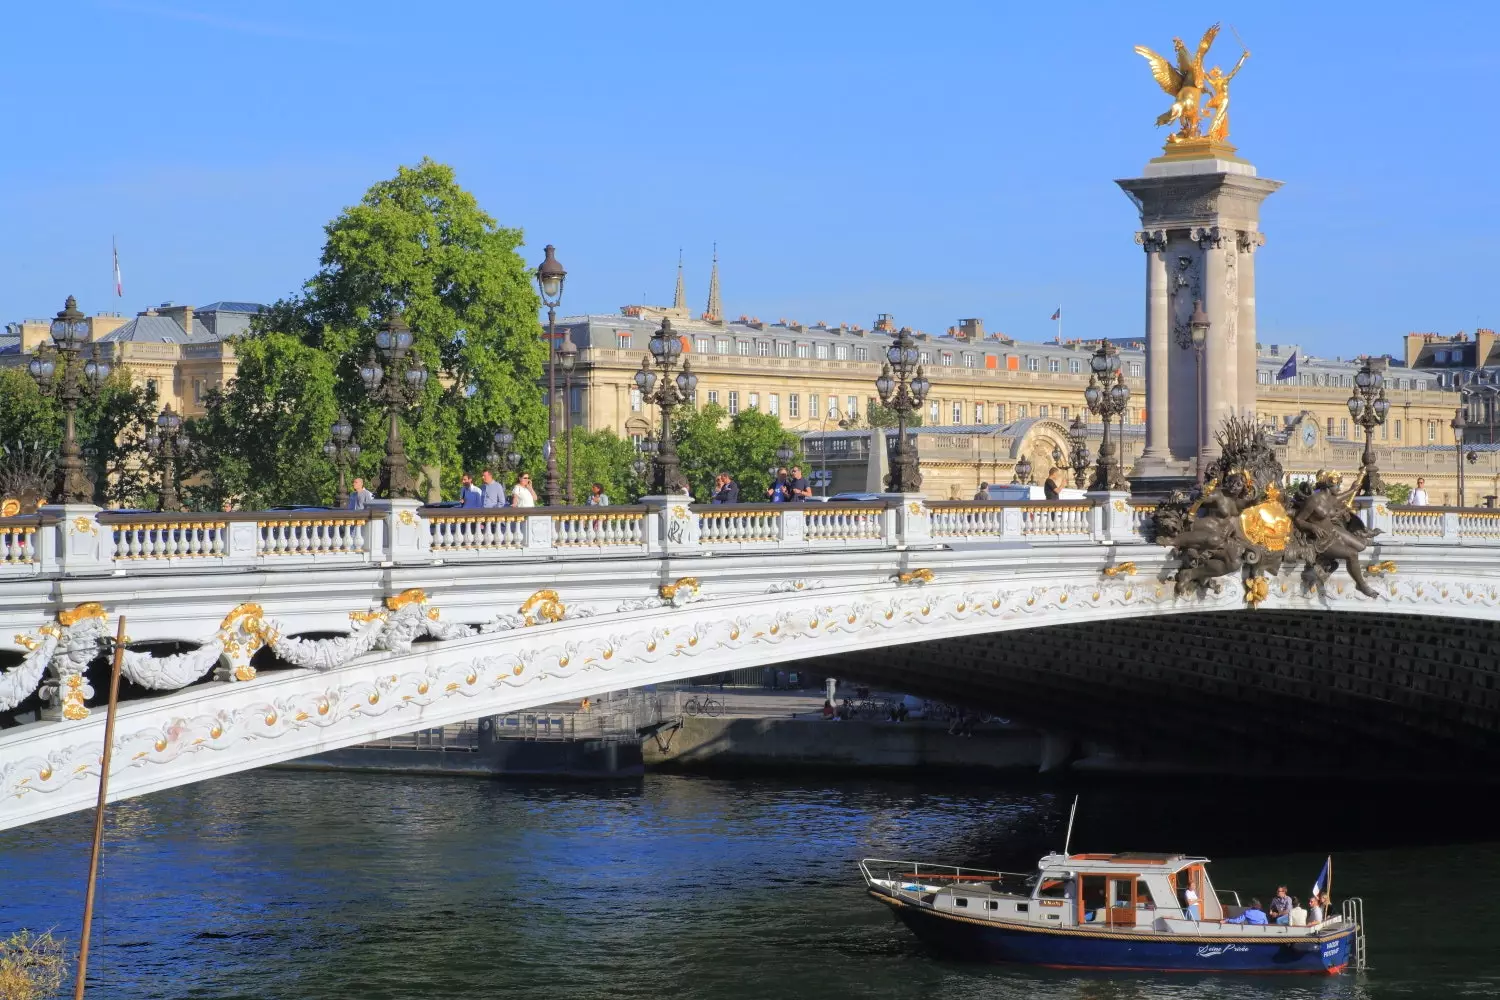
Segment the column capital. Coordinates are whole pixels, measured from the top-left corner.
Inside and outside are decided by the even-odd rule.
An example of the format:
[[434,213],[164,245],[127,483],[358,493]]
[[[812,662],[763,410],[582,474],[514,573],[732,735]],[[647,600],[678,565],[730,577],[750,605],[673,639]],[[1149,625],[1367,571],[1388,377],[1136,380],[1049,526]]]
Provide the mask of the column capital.
[[1189,234],[1191,239],[1199,244],[1202,249],[1217,249],[1221,247],[1225,232],[1215,225],[1214,227],[1194,227]]
[[1266,235],[1258,231],[1238,230],[1237,235],[1237,250],[1242,253],[1252,253],[1258,248],[1266,244]]
[[1135,233],[1134,242],[1141,247],[1145,253],[1160,253],[1165,251],[1167,246],[1167,235],[1165,230],[1143,230]]

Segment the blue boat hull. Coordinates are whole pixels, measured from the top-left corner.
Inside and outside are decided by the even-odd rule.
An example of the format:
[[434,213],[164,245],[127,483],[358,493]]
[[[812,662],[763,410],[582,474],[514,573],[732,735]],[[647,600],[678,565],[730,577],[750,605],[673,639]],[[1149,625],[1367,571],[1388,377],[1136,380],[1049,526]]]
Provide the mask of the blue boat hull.
[[877,898],[893,906],[898,915],[924,943],[945,954],[969,960],[1099,970],[1336,974],[1348,964],[1354,928],[1292,942],[1140,934],[1087,930],[1014,928],[926,909],[872,892]]

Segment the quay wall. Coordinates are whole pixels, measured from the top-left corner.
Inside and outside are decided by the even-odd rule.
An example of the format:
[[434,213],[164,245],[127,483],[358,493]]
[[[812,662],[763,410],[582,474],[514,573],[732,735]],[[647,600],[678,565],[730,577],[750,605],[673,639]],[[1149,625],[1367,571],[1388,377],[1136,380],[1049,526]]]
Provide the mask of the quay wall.
[[356,746],[313,755],[275,765],[281,768],[307,770],[328,770],[468,776],[486,778],[526,777],[598,778],[637,777],[643,773],[641,746],[633,741],[603,740],[539,741],[519,740],[496,740],[483,743],[477,750],[410,749]]

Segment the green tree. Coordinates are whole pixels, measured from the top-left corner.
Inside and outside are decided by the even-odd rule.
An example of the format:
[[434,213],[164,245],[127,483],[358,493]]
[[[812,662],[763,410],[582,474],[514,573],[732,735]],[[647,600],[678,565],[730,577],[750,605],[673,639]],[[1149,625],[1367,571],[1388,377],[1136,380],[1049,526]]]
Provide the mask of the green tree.
[[[644,485],[635,475],[632,464],[637,454],[631,440],[621,438],[609,430],[585,431],[574,429],[572,433],[573,475],[575,487],[575,503],[585,503],[594,482],[602,484],[605,492],[615,504],[634,502],[642,493]],[[560,478],[565,472],[565,467],[560,465]]]
[[[866,422],[870,428],[894,428],[898,426],[898,416],[894,409],[872,400],[867,404]],[[918,427],[922,425],[922,414],[919,409],[911,412],[908,416],[907,423],[908,427]]]
[[1399,505],[1404,504],[1409,500],[1412,489],[1411,484],[1401,483],[1390,483],[1385,486],[1384,494],[1391,503]]
[[[383,416],[358,377],[359,364],[373,347],[375,332],[393,308],[400,308],[414,335],[412,351],[432,376],[402,425],[403,443],[414,466],[437,466],[447,493],[455,496],[460,473],[482,466],[498,426],[509,425],[527,465],[535,470],[546,432],[546,410],[538,387],[547,350],[537,320],[538,299],[520,253],[521,230],[500,227],[457,182],[452,168],[426,159],[375,185],[327,225],[320,268],[298,296],[272,304],[240,343],[241,372],[212,407],[201,433],[220,449],[204,463],[215,479],[204,498],[243,494],[247,503],[327,501],[332,496],[335,472],[322,452],[331,422],[340,411],[359,429],[361,472],[371,479],[378,470],[385,440]],[[254,343],[275,335],[283,337],[247,365]]]
[[[211,475],[188,491],[194,506],[217,510],[226,499],[252,510],[285,503],[319,504],[332,499],[336,476],[321,451],[337,413],[335,360],[327,351],[306,345],[298,336],[271,332],[242,339],[236,346],[239,362],[238,373],[226,390],[210,393],[204,418],[193,422],[189,430],[197,444],[198,467]],[[378,448],[369,446],[384,437],[378,426],[360,428],[360,440],[365,450],[355,474],[372,472],[379,460]]]
[[719,406],[712,404],[683,414],[677,419],[675,437],[682,469],[696,498],[706,501],[712,494],[714,478],[720,471],[728,472],[739,484],[741,501],[762,502],[771,481],[770,469],[779,465],[776,451],[784,445],[792,449],[794,457],[788,465],[803,462],[798,436],[782,428],[778,418],[755,409],[743,410],[726,421],[727,413]]

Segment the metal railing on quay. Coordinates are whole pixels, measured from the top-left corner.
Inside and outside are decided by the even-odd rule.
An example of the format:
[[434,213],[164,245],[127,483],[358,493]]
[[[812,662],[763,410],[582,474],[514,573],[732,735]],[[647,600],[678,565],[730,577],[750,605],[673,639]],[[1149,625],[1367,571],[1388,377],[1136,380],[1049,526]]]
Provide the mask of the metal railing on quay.
[[478,748],[478,729],[474,722],[469,721],[460,724],[420,730],[358,745],[353,749],[390,749],[465,752],[476,752]]

